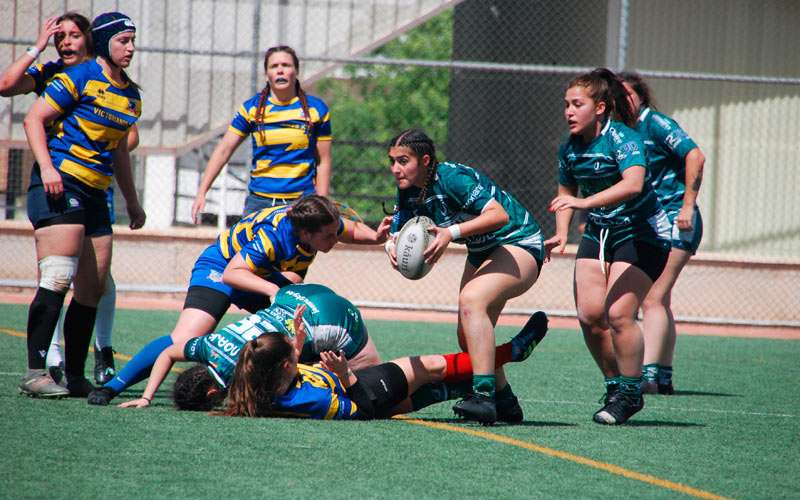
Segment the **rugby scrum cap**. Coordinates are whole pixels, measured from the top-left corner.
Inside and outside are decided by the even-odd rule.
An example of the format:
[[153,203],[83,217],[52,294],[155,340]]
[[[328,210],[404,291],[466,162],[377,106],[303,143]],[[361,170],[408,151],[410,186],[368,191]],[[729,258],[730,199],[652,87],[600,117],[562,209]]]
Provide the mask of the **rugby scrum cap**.
[[128,16],[118,12],[109,12],[101,14],[94,19],[92,23],[92,36],[94,44],[95,54],[102,56],[110,61],[110,42],[113,37],[121,33],[128,32],[135,32],[136,30],[134,23]]

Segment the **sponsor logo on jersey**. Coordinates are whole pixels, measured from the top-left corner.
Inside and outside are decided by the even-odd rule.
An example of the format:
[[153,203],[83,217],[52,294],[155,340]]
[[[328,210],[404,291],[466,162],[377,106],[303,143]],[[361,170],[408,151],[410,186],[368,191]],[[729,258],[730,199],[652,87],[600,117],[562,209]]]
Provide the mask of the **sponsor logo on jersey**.
[[212,281],[217,283],[221,283],[223,282],[222,273],[219,273],[221,272],[215,270],[211,270],[208,275],[208,279]]

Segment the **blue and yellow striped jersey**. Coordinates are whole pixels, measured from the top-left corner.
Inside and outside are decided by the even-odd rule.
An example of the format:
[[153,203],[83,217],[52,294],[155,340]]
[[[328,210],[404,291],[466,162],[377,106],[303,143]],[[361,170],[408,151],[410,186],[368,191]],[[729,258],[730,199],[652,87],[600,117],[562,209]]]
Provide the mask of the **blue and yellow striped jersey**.
[[274,415],[279,416],[334,420],[357,419],[358,408],[355,402],[350,399],[337,376],[333,373],[323,369],[301,364],[298,364],[298,375],[293,384],[285,394],[274,399]]
[[260,93],[244,102],[229,126],[229,130],[243,137],[251,136],[253,152],[249,190],[261,196],[288,199],[294,199],[315,192],[314,180],[316,173],[316,146],[318,141],[332,141],[330,115],[327,105],[320,99],[312,95],[307,96],[309,114],[313,126],[310,132],[298,97],[286,102],[279,102],[269,95],[260,121],[256,121]]
[[48,130],[48,145],[54,166],[61,172],[68,174],[91,187],[104,190],[111,184],[113,172],[112,152],[141,114],[141,97],[135,86],[129,84],[121,85],[112,81],[95,60],[90,61],[68,68],[54,77],[44,90],[43,97],[50,105],[62,114]]
[[[267,277],[274,271],[292,271],[304,277],[308,268],[316,255],[316,251],[303,246],[295,234],[290,220],[286,215],[290,205],[266,208],[243,217],[240,221],[219,236],[217,243],[224,258],[229,261],[236,253],[240,253],[247,264],[258,276]],[[344,222],[340,221],[339,234],[344,230]]]
[[33,78],[34,82],[34,92],[38,95],[42,94],[47,85],[56,74],[64,70],[64,62],[59,58],[58,60],[34,65],[28,68],[26,72],[27,75]]

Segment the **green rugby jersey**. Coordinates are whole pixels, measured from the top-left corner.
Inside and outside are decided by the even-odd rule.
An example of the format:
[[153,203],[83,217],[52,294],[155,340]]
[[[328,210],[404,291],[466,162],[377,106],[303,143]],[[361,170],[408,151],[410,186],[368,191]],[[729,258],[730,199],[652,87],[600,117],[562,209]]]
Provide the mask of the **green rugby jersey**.
[[[622,180],[622,172],[633,166],[647,167],[645,148],[640,135],[634,130],[619,122],[608,120],[599,135],[587,144],[583,144],[580,137],[571,135],[560,147],[558,156],[559,184],[566,186],[577,186],[585,198],[605,190]],[[661,208],[647,176],[641,193],[635,197],[612,205],[588,209],[588,219],[600,227],[622,226],[646,220],[656,214]]]
[[432,219],[438,227],[447,227],[472,219],[480,215],[490,201],[495,200],[508,212],[509,220],[506,225],[494,231],[457,239],[456,243],[465,244],[470,252],[482,252],[502,245],[515,244],[536,250],[543,259],[543,240],[540,227],[530,212],[509,193],[503,190],[490,179],[473,168],[462,164],[443,162],[437,165],[435,177],[431,188],[427,191],[423,206],[417,203],[422,189],[415,186],[402,190],[397,189],[396,208],[391,230],[392,233],[399,231],[405,223],[414,216],[423,215]]
[[685,157],[689,152],[697,147],[695,143],[675,120],[650,108],[642,108],[639,115],[637,130],[643,137],[647,153],[648,164],[651,175],[651,183],[661,204],[671,220],[675,218],[683,203],[683,196],[685,192]]

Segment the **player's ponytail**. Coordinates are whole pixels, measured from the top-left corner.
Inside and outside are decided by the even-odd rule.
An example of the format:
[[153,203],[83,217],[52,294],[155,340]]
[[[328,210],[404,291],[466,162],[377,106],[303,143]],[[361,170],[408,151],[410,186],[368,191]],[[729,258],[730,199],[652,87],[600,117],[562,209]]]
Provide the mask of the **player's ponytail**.
[[294,202],[287,213],[287,217],[290,219],[295,235],[299,236],[301,230],[312,234],[318,232],[325,226],[332,224],[340,219],[340,213],[337,207],[331,200],[324,196],[318,195],[308,195]]
[[[435,178],[438,162],[436,156],[435,146],[432,140],[422,129],[412,128],[404,131],[393,138],[389,144],[389,148],[396,147],[405,147],[412,151],[417,160],[419,166],[426,168],[426,178],[417,202],[418,206],[423,206],[429,190],[432,185]],[[428,155],[430,161],[426,167],[422,164],[424,155]]]
[[278,333],[266,333],[246,343],[239,355],[232,382],[224,415],[229,416],[260,417],[267,416],[272,413],[275,398],[279,389],[285,384],[284,369],[286,362],[291,361],[293,347],[285,335]]
[[617,75],[607,68],[597,68],[592,71],[579,76],[570,81],[567,88],[578,86],[586,88],[590,98],[596,102],[604,102],[606,106],[606,115],[631,127],[636,127],[636,117],[630,107],[622,81]]
[[621,80],[627,83],[631,86],[638,96],[642,107],[650,107],[655,109],[655,105],[650,87],[638,73],[630,71],[625,71],[618,74]]

